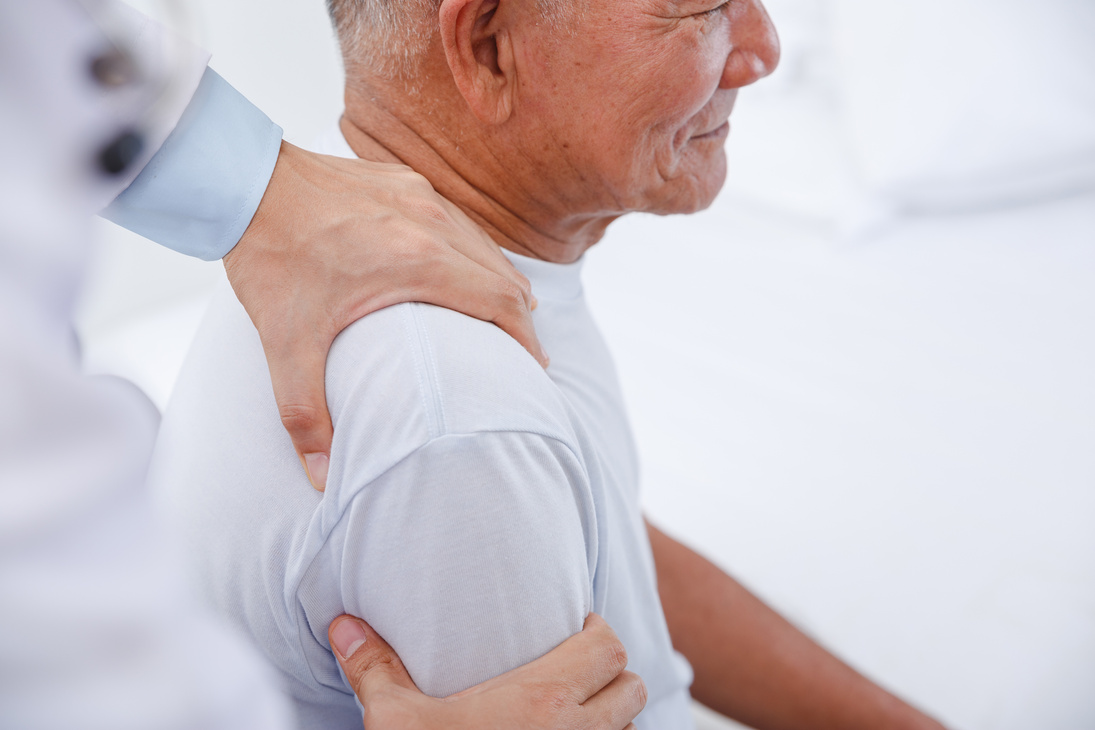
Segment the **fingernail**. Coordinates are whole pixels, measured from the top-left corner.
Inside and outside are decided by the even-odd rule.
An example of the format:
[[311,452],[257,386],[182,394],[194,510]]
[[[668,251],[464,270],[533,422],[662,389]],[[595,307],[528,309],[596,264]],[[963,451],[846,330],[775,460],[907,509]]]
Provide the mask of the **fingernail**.
[[312,453],[304,455],[305,464],[309,479],[316,488],[321,490],[325,489],[328,474],[329,464],[329,458],[327,454],[323,453]]
[[331,632],[331,640],[334,648],[343,659],[349,659],[362,646],[366,643],[366,632],[358,620],[353,618],[346,618],[337,623]]
[[538,306],[538,299],[532,294],[530,305],[530,311],[535,311]]

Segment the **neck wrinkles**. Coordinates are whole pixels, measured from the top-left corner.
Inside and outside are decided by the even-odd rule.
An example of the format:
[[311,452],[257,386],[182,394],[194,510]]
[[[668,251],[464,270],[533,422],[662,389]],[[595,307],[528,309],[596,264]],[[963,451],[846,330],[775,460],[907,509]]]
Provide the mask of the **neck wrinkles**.
[[[492,155],[489,149],[466,149],[445,139],[444,133],[432,134],[430,139],[375,102],[354,103],[348,98],[346,111],[340,122],[340,128],[350,147],[358,157],[372,161],[404,164],[425,177],[437,192],[456,205],[488,234],[502,248],[527,257],[559,263],[572,263],[602,237],[606,227],[615,217],[553,215],[545,211],[518,212],[516,205],[508,205],[497,196],[471,182],[475,178],[501,181],[500,190],[505,192],[508,175],[503,164]],[[531,194],[523,194],[514,186],[510,191],[518,198],[535,199]]]

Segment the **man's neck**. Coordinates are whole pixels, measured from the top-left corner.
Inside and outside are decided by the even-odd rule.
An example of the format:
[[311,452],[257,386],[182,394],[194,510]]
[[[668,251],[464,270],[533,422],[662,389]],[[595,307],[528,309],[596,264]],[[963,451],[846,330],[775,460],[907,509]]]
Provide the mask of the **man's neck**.
[[562,210],[550,210],[550,192],[545,196],[522,184],[521,176],[513,175],[488,146],[453,142],[445,133],[443,120],[427,120],[418,128],[413,128],[396,115],[371,102],[357,103],[348,96],[346,112],[340,122],[340,128],[350,147],[358,157],[372,161],[404,164],[425,177],[437,192],[455,204],[500,246],[515,253],[557,263],[573,262],[602,237],[607,226],[615,217],[574,215]]

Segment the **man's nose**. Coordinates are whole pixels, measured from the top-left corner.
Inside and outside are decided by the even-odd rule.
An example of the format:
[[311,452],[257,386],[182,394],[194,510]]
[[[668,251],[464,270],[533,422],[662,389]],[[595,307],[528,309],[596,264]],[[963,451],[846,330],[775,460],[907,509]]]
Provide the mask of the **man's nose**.
[[728,57],[720,83],[720,88],[730,89],[744,87],[772,73],[777,66],[780,58],[780,44],[776,30],[766,10],[760,0],[746,0],[747,6],[739,16],[732,18],[731,31],[732,50]]

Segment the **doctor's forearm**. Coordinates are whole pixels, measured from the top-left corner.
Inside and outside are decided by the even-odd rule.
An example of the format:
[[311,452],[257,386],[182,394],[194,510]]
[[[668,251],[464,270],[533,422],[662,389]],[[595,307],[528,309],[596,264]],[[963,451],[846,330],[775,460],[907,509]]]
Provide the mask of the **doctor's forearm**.
[[692,693],[696,700],[723,714],[762,730],[881,728],[938,729],[942,726],[863,677],[799,631],[717,566],[648,524],[657,571],[660,595],[674,646],[690,660],[696,673]]

